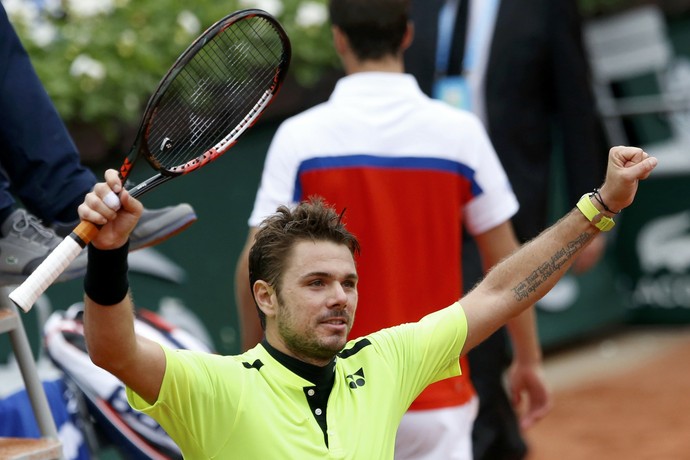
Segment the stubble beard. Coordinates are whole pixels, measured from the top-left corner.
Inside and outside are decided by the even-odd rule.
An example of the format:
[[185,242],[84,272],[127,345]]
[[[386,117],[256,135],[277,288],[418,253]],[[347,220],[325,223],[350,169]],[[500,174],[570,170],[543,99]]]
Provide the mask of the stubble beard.
[[[295,356],[303,358],[303,360],[308,361],[312,359],[322,361],[331,359],[341,350],[344,345],[345,340],[340,340],[336,343],[322,340],[315,334],[309,334],[309,335],[297,333],[283,322],[279,322],[278,327],[279,332],[287,348],[290,349]],[[343,342],[341,346],[340,342]]]
[[308,362],[312,360],[327,361],[333,358],[337,353],[341,351],[346,342],[346,337],[335,340],[335,336],[330,336],[326,339],[322,339],[312,328],[311,333],[302,333],[298,332],[291,326],[293,317],[283,301],[279,298],[279,308],[277,318],[278,331],[284,342],[286,347],[297,357]]

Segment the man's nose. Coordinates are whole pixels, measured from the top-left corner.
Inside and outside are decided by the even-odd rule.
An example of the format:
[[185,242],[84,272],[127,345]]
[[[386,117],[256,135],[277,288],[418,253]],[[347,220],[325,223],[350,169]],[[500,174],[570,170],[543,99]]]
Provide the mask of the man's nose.
[[347,304],[348,298],[347,294],[341,283],[335,281],[333,284],[331,295],[332,293],[330,305],[333,306],[343,306]]

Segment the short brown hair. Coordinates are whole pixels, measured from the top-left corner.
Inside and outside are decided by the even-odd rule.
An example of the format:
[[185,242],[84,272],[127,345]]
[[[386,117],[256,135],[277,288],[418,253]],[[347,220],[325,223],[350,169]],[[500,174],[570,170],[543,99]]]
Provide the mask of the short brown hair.
[[[293,246],[297,243],[305,240],[318,241],[326,241],[347,246],[353,256],[360,253],[360,247],[357,238],[347,229],[342,221],[342,212],[340,215],[320,197],[315,196],[306,201],[302,202],[292,209],[286,206],[280,206],[275,214],[268,217],[261,223],[248,257],[250,290],[253,294],[253,285],[258,280],[264,280],[278,292],[280,291],[281,275],[285,268],[286,261]],[[265,315],[257,306],[262,328],[265,328]]]

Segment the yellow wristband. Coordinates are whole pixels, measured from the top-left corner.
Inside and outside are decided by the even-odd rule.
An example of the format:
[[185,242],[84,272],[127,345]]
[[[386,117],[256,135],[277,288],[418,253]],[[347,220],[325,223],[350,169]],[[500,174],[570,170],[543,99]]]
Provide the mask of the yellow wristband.
[[583,195],[577,204],[577,207],[592,224],[602,231],[608,231],[614,227],[615,223],[613,219],[605,215],[595,207],[590,198],[590,194],[588,193]]

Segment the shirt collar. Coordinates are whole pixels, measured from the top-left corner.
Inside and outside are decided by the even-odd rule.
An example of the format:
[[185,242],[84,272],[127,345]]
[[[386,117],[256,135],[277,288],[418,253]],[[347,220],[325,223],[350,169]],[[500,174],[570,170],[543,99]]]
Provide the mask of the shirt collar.
[[402,90],[408,99],[411,95],[424,96],[414,76],[406,73],[388,72],[358,72],[346,76],[339,79],[331,95],[330,100],[336,100],[344,98],[350,99],[358,97],[375,98],[380,98],[387,94],[397,96]]
[[322,367],[310,364],[290,356],[278,350],[269,344],[265,337],[262,341],[262,345],[273,358],[286,368],[300,377],[316,385],[319,385],[333,380],[336,360],[335,356],[327,365]]

